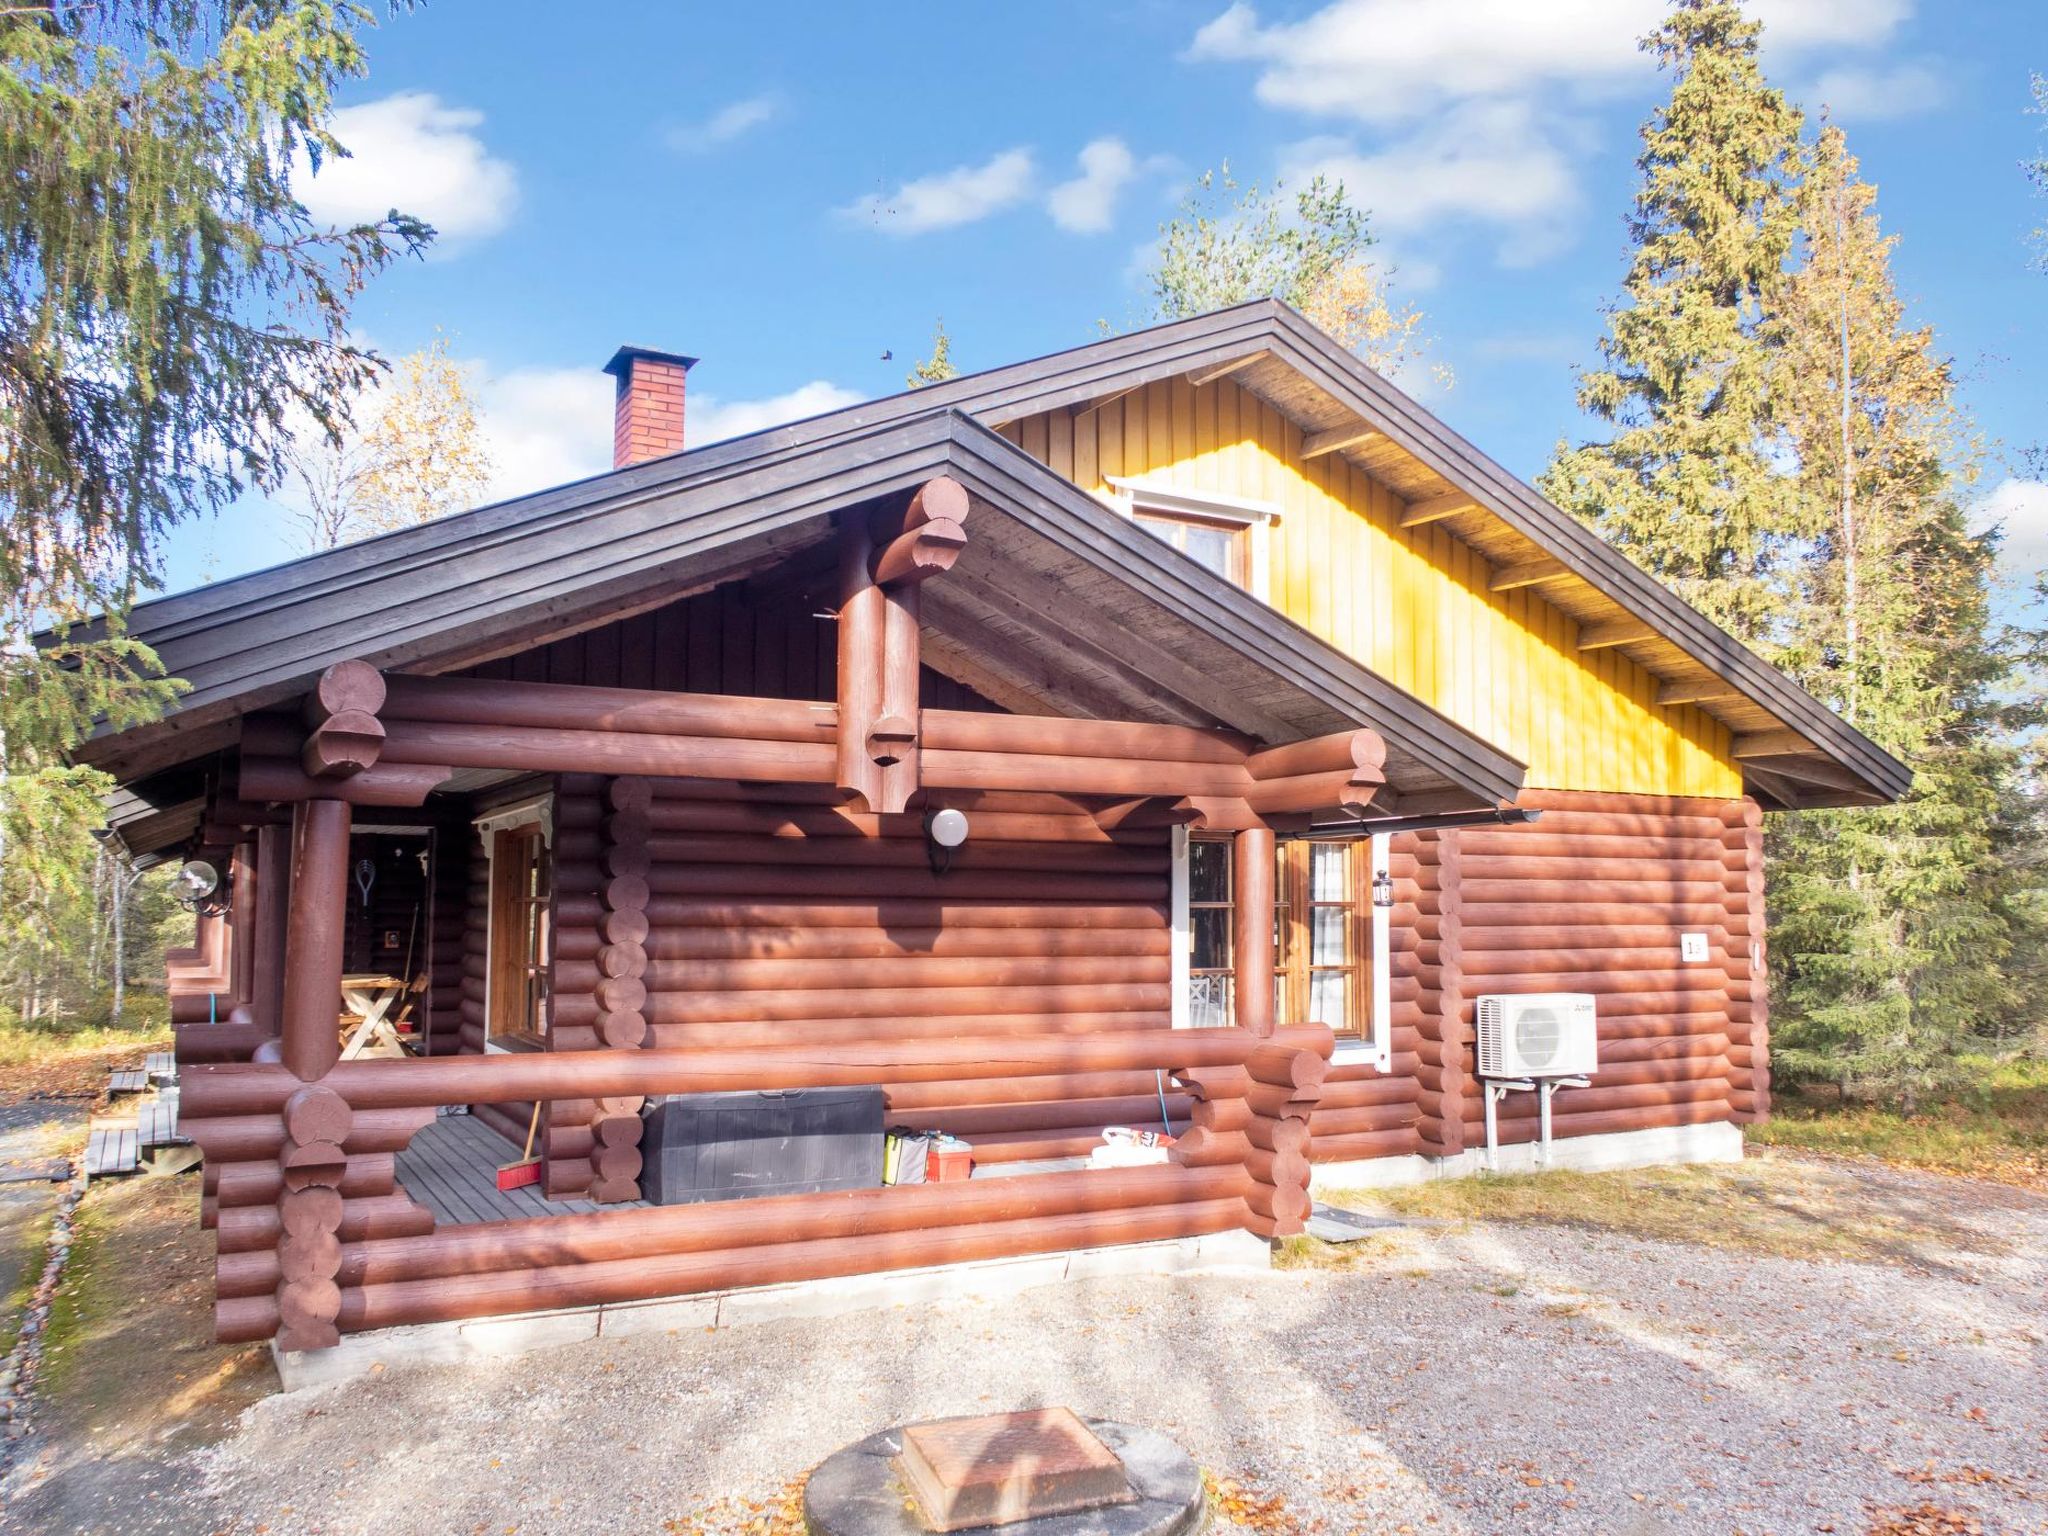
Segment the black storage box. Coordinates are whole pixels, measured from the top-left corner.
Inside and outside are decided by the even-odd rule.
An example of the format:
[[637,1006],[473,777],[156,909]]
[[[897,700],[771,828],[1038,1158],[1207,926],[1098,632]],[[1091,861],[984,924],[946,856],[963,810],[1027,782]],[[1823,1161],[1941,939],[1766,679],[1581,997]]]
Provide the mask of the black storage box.
[[880,1186],[883,1177],[885,1095],[880,1085],[775,1091],[739,1091],[676,1096],[649,1104],[644,1111],[642,1196],[661,1205]]

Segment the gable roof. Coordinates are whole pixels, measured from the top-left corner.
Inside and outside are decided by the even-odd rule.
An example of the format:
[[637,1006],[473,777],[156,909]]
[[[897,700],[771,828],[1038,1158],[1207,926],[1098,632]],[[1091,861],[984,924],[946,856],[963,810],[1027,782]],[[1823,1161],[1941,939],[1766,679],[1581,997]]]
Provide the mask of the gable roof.
[[1387,740],[1389,783],[1401,794],[1481,807],[1514,799],[1523,766],[1125,519],[979,423],[943,408],[862,425],[832,416],[628,468],[138,606],[129,627],[190,690],[162,720],[88,741],[77,755],[114,771],[129,787],[127,812],[166,837],[192,799],[191,773],[175,770],[234,742],[240,716],[299,696],[328,664],[354,656],[391,670],[448,671],[782,565],[832,538],[833,520],[947,472],[977,501],[968,547],[952,571],[924,591],[929,662],[1065,713],[1226,725],[1273,744],[1368,724]]
[[1660,704],[1694,703],[1730,727],[1748,791],[1769,807],[1863,804],[1893,800],[1909,789],[1912,771],[1572,517],[1474,446],[1293,310],[1276,300],[1263,299],[931,386],[838,413],[870,424],[920,409],[954,408],[994,427],[1058,408],[1083,408],[1144,385],[1185,375],[1198,384],[1227,376],[1295,422],[1306,434],[1329,433],[1343,455],[1392,488],[1408,505],[1407,521],[1439,523],[1501,571],[1553,559],[1559,568],[1543,584],[1543,597],[1578,622],[1581,648],[1616,647],[1661,679]]
[[[1767,805],[1863,804],[1895,798],[1910,785],[1910,771],[1599,538],[1471,445],[1283,304],[1265,299],[907,392],[469,512],[137,607],[130,628],[194,689],[163,722],[86,744],[79,755],[132,779],[230,740],[234,716],[300,693],[322,666],[350,655],[406,670],[446,670],[495,651],[601,622],[656,592],[669,599],[751,571],[823,537],[821,517],[951,471],[1012,522],[1022,557],[991,577],[940,584],[934,619],[979,636],[1053,648],[1136,718],[1214,718],[1271,741],[1309,719],[1375,725],[1410,772],[1491,799],[1511,796],[1521,765],[1119,517],[989,429],[1044,411],[1084,407],[1161,379],[1230,377],[1396,490],[1414,520],[1440,522],[1498,567],[1556,560],[1544,597],[1579,622],[1581,647],[1615,645],[1664,681],[1660,703],[1693,702],[1731,727],[1748,789]],[[1108,574],[1139,589],[1160,632],[1137,650],[1071,584]],[[1281,676],[1276,704],[1257,700]]]

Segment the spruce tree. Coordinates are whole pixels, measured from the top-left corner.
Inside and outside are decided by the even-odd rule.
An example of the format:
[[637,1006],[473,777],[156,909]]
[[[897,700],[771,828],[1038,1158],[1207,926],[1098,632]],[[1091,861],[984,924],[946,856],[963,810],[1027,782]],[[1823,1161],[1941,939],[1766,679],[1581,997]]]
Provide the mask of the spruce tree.
[[1812,149],[1798,200],[1804,261],[1776,291],[1763,333],[1779,360],[1778,422],[1813,534],[1794,570],[1784,662],[1814,694],[1914,769],[1914,784],[1900,804],[1775,817],[1770,838],[1772,933],[1781,1062],[1796,1075],[1830,1077],[1848,1092],[1913,1101],[1955,1073],[1958,1052],[2016,1001],[2004,968],[2016,938],[2008,806],[2002,792],[2014,766],[1998,731],[1998,688],[2010,669],[1991,638],[1988,597],[1996,541],[1970,531],[1959,488],[1973,475],[1972,446],[1956,408],[1952,373],[1929,328],[1911,323],[1890,272],[1892,246],[1840,129],[1827,128]]
[[1643,43],[1673,79],[1671,96],[1642,129],[1641,182],[1630,223],[1633,254],[1625,282],[1626,302],[1612,311],[1601,349],[1606,366],[1580,376],[1579,404],[1615,429],[1607,441],[1561,451],[1541,482],[1545,492],[1739,638],[1754,642],[1768,637],[1783,550],[1801,529],[1802,501],[1772,460],[1772,347],[1763,321],[1792,246],[1797,222],[1791,191],[1802,117],[1763,77],[1757,55],[1760,28],[1731,0],[1679,0],[1665,23]]
[[[291,190],[295,166],[344,152],[327,128],[336,87],[365,69],[361,33],[375,18],[364,3],[285,0],[108,0],[108,4],[19,7],[0,11],[0,418],[0,638],[10,661],[0,687],[32,686],[33,700],[3,700],[9,762],[49,755],[105,711],[146,710],[162,702],[151,657],[118,641],[121,613],[157,580],[159,540],[173,525],[224,506],[249,486],[275,487],[283,446],[304,420],[335,434],[377,361],[348,338],[350,302],[365,280],[399,251],[419,248],[432,232],[401,214],[341,231],[316,226]],[[107,629],[80,635],[80,646],[109,641],[82,671],[53,666],[35,679],[26,634],[104,612]]]

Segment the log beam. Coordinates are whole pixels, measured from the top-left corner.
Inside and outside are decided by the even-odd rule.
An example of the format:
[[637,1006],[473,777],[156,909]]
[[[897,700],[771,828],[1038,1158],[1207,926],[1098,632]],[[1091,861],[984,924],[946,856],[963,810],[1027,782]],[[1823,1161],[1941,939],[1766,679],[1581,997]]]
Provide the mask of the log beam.
[[1616,647],[1656,639],[1659,634],[1653,626],[1643,621],[1631,617],[1581,625],[1576,648],[1582,652]]
[[1342,426],[1305,435],[1302,441],[1301,458],[1310,459],[1344,449],[1361,446],[1383,435],[1378,429],[1360,420]]
[[1399,520],[1399,526],[1405,529],[1426,525],[1478,509],[1478,503],[1467,493],[1454,491],[1445,494],[1409,501]]
[[1553,556],[1498,568],[1490,580],[1489,589],[1495,592],[1503,592],[1575,578],[1576,574]]
[[1714,677],[1702,680],[1666,682],[1659,685],[1656,702],[1661,706],[1738,701],[1745,696],[1739,690],[1721,678]]

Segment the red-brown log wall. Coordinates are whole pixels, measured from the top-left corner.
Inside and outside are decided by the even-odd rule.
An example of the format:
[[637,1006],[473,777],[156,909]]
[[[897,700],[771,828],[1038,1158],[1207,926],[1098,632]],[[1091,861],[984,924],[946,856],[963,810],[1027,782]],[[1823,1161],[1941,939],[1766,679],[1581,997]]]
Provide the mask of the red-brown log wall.
[[[704,786],[654,780],[642,1012],[648,1047],[1088,1032],[1170,1027],[1169,849],[1165,830],[1112,833],[1046,797],[980,796],[968,813],[977,829],[944,874],[931,870],[919,816],[871,818],[812,802],[707,797]],[[983,1163],[1080,1154],[1109,1123],[1159,1124],[1159,1084],[1150,1072],[890,1086],[890,1123],[948,1130],[972,1142]],[[556,803],[556,917],[551,1040],[554,1049],[597,1049],[601,1016],[601,780],[563,780]],[[573,1194],[595,1106],[556,1105],[550,1115],[551,1194]],[[1186,1101],[1168,1088],[1167,1110],[1184,1124]]]
[[[1422,835],[1396,842],[1396,899],[1413,905],[1424,1038],[1419,1124],[1425,1148],[1435,1154],[1483,1144],[1483,1100],[1473,1076],[1477,998],[1488,993],[1586,992],[1596,998],[1601,1066],[1588,1088],[1560,1090],[1554,1102],[1556,1135],[1590,1134],[1752,1118],[1768,1110],[1767,1013],[1761,969],[1762,878],[1757,809],[1750,802],[1533,790],[1521,802],[1544,812],[1537,823]],[[1537,1109],[1532,1095],[1511,1095],[1502,1105],[1503,1140],[1534,1139]],[[1695,964],[1679,959],[1682,933],[1705,933],[1709,957]]]

